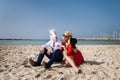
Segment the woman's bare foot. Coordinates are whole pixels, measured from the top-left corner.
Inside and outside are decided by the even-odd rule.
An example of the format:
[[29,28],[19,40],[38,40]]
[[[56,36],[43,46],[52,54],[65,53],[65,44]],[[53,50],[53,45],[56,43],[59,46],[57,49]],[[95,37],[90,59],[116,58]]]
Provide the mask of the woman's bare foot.
[[73,69],[75,73],[75,74],[79,74],[83,72],[79,69]]

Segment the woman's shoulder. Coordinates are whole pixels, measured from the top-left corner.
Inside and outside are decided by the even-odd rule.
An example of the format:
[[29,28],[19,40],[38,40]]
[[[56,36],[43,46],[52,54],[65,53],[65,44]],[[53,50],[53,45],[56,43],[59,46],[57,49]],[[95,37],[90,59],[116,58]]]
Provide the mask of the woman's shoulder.
[[66,44],[67,46],[72,47],[72,45],[70,44]]
[[69,45],[68,43],[67,48],[72,49],[73,49],[72,45],[70,43]]

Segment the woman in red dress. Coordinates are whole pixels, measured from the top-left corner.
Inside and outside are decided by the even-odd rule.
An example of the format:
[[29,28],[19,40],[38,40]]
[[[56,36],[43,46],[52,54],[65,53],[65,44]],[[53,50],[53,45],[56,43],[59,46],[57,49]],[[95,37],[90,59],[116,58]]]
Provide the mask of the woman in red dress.
[[75,38],[71,38],[69,41],[69,43],[66,48],[64,45],[64,50],[66,54],[65,55],[66,61],[64,62],[68,65],[72,66],[74,71],[76,72],[74,73],[78,73],[79,71],[80,70],[76,67],[80,66],[80,63],[81,65],[84,61],[84,59],[81,52],[76,48],[77,39]]

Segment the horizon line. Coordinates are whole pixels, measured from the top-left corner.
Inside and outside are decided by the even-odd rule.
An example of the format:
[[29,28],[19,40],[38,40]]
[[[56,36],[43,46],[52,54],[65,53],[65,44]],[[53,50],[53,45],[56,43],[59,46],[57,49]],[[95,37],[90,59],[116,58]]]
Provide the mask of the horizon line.
[[[120,40],[120,38],[76,38],[79,40]],[[25,38],[27,39],[23,38],[0,38],[0,40],[41,40],[39,39],[29,39]],[[48,39],[42,39],[45,40],[50,40]]]

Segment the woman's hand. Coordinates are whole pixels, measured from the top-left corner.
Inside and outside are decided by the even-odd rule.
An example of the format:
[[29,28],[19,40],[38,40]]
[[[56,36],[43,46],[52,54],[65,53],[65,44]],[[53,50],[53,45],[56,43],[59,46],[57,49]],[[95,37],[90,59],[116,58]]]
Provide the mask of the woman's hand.
[[60,46],[65,50],[66,50],[66,47],[63,45]]

